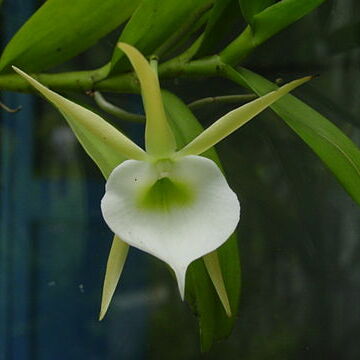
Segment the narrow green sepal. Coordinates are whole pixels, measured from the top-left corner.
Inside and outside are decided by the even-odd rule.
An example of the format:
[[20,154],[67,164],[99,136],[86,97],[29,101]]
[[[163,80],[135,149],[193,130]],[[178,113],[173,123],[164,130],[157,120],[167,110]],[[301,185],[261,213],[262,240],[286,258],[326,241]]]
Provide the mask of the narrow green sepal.
[[103,319],[106,314],[115,291],[117,285],[121,275],[128,253],[129,245],[122,241],[116,236],[114,236],[113,241],[109,255],[107,263],[102,295],[101,308],[99,316],[99,322]]
[[121,158],[124,157],[139,160],[145,160],[147,157],[146,153],[137,145],[98,115],[50,90],[24,72],[14,66],[13,68],[16,72],[24,78],[48,100],[59,109],[69,123],[72,128],[79,128],[83,129],[97,139],[99,143],[105,144],[108,147]]
[[229,300],[226,289],[219,260],[218,256],[217,251],[213,251],[203,257],[204,262],[209,275],[212,282],[223,306],[227,316],[230,317],[232,316],[231,306],[230,305]]
[[161,96],[160,87],[157,73],[139,51],[130,45],[123,43],[118,43],[118,47],[126,54],[134,68],[140,82],[142,95],[146,116],[145,138],[146,150],[150,155],[161,158],[162,157],[167,157],[175,151],[176,147],[175,139],[167,120]]
[[310,80],[313,77],[309,76],[291,82],[283,86],[277,90],[269,93],[246,104],[226,114],[206,129],[192,141],[177,153],[178,157],[201,154],[216,144],[253,118],[265,109],[285,95],[297,87]]

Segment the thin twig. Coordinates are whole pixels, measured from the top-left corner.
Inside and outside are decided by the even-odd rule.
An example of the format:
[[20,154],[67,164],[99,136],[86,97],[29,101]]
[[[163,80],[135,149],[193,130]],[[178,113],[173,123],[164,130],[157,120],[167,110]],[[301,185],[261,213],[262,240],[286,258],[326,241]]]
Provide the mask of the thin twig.
[[156,75],[158,72],[158,63],[159,59],[157,55],[151,55],[150,58],[150,64],[151,68],[155,71]]
[[95,91],[93,94],[96,103],[102,110],[123,120],[125,120],[133,122],[145,122],[145,116],[137,114],[131,113],[114,105],[106,100],[99,91]]
[[245,94],[241,95],[228,95],[224,96],[208,97],[191,102],[188,106],[191,110],[195,110],[205,105],[207,105],[215,103],[238,103],[245,102],[253,100],[258,97],[254,94]]
[[21,105],[14,109],[11,108],[7,106],[1,102],[0,103],[0,107],[7,112],[11,113],[15,113],[22,109],[22,106]]

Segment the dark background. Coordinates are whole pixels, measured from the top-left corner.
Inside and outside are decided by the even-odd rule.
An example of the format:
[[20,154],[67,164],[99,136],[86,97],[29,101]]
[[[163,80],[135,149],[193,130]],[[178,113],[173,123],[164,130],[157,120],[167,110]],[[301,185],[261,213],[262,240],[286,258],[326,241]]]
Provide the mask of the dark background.
[[[38,97],[2,92],[2,101],[10,106],[22,105],[23,109],[17,115],[1,112],[0,135],[1,156],[0,167],[1,202],[0,257],[0,360],[115,359],[242,359],[246,360],[289,359],[321,359],[354,360],[360,358],[358,340],[360,333],[360,211],[314,154],[275,114],[268,110],[219,145],[218,149],[231,185],[241,199],[242,215],[238,230],[243,274],[242,294],[237,323],[231,338],[214,346],[211,352],[200,355],[197,323],[187,306],[180,301],[174,281],[163,263],[132,248],[119,286],[107,316],[101,324],[97,321],[104,270],[112,236],[101,217],[99,202],[104,191],[104,182],[99,172],[83,152],[57,111]],[[328,2],[314,12],[270,40],[246,60],[246,66],[271,80],[282,79],[286,81],[305,74],[321,74],[318,78],[294,93],[332,120],[359,145],[360,141],[359,97],[360,93],[360,3],[355,0],[337,0]],[[228,81],[214,79],[163,81],[163,86],[175,92],[188,102],[209,95],[235,94],[244,91]],[[1,13],[1,41],[3,46],[41,2],[26,0],[5,0]],[[100,66],[107,60],[119,31],[109,36],[94,48],[56,70],[72,70]],[[196,112],[205,127],[232,108],[228,105],[214,104]],[[132,111],[141,111],[141,100],[136,96],[119,95],[108,98]],[[142,125],[134,125],[111,119],[141,143]]]

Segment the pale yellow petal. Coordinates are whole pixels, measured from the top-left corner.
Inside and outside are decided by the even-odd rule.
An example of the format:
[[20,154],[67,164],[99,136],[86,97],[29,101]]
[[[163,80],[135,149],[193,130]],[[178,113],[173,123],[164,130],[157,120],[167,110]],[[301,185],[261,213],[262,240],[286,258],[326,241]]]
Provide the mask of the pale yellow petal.
[[106,272],[104,281],[100,313],[99,318],[100,322],[103,319],[107,311],[114,293],[122,272],[128,253],[129,245],[120,240],[117,236],[114,237],[112,245],[109,255],[107,263]]
[[65,98],[46,87],[21,70],[15,67],[12,68],[25,79],[48,100],[59,109],[71,126],[79,127],[80,126],[97,138],[100,142],[104,143],[114,151],[114,154],[118,153],[119,155],[130,159],[145,160],[147,156],[145,152],[138,146],[114,127],[103,119],[98,115],[87,109]]
[[181,150],[176,155],[180,157],[190,155],[196,155],[201,154],[216,144],[253,118],[265,109],[285,95],[297,87],[310,80],[312,77],[308,76],[291,82],[283,86],[278,89],[252,101],[226,114],[215,122]]
[[231,317],[232,313],[231,312],[231,308],[227,294],[223,277],[218,256],[217,251],[214,251],[202,257],[204,261],[207,270],[215,288],[218,295],[228,317]]
[[175,151],[176,145],[175,139],[167,120],[161,96],[159,82],[156,71],[152,68],[148,62],[138,50],[128,44],[122,43],[118,43],[118,47],[126,54],[134,68],[141,85],[142,96],[146,115],[146,120],[145,139],[146,151],[151,155],[158,157],[166,157]]

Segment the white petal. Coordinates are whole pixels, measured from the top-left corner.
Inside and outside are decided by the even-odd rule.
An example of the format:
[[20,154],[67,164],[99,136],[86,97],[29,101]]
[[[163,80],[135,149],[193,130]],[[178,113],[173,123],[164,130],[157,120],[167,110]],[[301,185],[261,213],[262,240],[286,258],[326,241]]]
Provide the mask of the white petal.
[[235,229],[239,219],[240,207],[236,194],[231,190],[217,165],[211,160],[198,156],[187,156],[170,164],[166,164],[161,168],[154,164],[142,161],[128,160],[119,165],[111,174],[106,185],[106,192],[102,200],[101,206],[104,218],[111,230],[125,242],[155,256],[169,264],[175,272],[182,297],[184,292],[185,275],[188,265],[194,260],[214,250],[223,244]]

